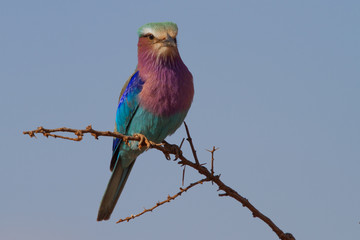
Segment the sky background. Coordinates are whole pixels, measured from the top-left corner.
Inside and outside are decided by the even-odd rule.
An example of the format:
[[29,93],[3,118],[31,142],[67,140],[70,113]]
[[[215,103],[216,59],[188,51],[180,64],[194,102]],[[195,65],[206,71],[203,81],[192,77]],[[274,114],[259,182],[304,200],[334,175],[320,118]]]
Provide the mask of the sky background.
[[[21,133],[42,126],[49,128],[63,127],[84,128],[90,124],[97,130],[113,130],[118,97],[123,85],[137,64],[137,29],[147,22],[170,21],[177,22],[179,29],[179,50],[184,61],[194,76],[195,97],[187,119],[201,162],[210,164],[210,155],[206,150],[215,146],[220,148],[215,155],[215,172],[221,174],[222,180],[245,197],[284,231],[292,233],[298,239],[360,239],[360,21],[360,1],[296,1],[118,1],[14,1],[0,1],[0,106],[1,110],[0,139],[0,238],[8,240],[113,239],[278,239],[271,229],[233,199],[217,196],[217,188],[208,183],[198,186],[174,201],[128,223],[114,224],[119,219],[141,211],[166,198],[167,194],[175,194],[181,185],[182,169],[174,162],[167,161],[159,151],[151,150],[141,155],[136,163],[110,221],[96,222],[98,207],[110,176],[109,168],[112,140],[104,137],[97,140],[88,135],[80,142],[43,138],[31,139]],[[186,134],[182,126],[168,141],[177,145]],[[188,168],[185,181],[188,184],[202,177]],[[184,154],[191,158],[190,148],[185,143]]]

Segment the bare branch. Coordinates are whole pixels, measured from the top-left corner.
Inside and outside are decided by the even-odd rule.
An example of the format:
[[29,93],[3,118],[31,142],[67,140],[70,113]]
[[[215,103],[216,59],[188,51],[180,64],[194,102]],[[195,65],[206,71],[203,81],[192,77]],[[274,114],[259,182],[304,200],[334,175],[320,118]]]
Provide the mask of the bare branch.
[[[245,207],[249,209],[252,213],[253,217],[261,219],[264,222],[274,231],[281,240],[295,240],[292,234],[283,232],[273,221],[258,210],[245,198],[230,187],[224,184],[220,179],[220,175],[214,175],[213,160],[211,170],[207,169],[204,164],[200,164],[190,134],[188,127],[184,121],[184,123],[188,137],[187,140],[191,147],[195,163],[184,157],[179,146],[165,142],[158,144],[150,141],[144,136],[137,134],[133,136],[128,136],[115,132],[105,131],[105,132],[93,130],[90,124],[86,129],[80,130],[67,128],[47,129],[40,127],[35,130],[22,132],[34,138],[36,133],[40,133],[47,137],[50,136],[56,138],[61,138],[76,141],[81,141],[84,134],[89,133],[97,139],[100,136],[108,136],[122,139],[126,144],[130,141],[139,141],[139,147],[155,148],[162,152],[169,161],[170,159],[170,154],[175,155],[175,158],[181,166],[188,166],[197,170],[200,174],[205,176],[205,180],[203,179],[201,183],[205,181],[213,181],[223,193],[219,194],[219,196],[229,196],[241,203]],[[182,190],[173,197],[169,196],[165,202],[168,202],[181,195],[181,193],[200,183],[199,181]],[[59,135],[51,134],[54,132],[68,132],[73,133],[78,137],[74,138],[71,138]],[[138,217],[133,215],[123,220],[124,221],[128,221],[136,217]],[[156,206],[148,210],[145,209],[139,216],[159,206]],[[212,159],[216,148],[213,148],[212,155]]]
[[159,202],[154,206],[152,208],[146,209],[140,213],[135,215],[132,215],[123,219],[119,219],[116,223],[120,223],[125,221],[129,222],[130,220],[140,216],[147,212],[151,212],[156,208],[160,206],[173,200],[178,197],[184,192],[185,192],[191,188],[199,184],[201,184],[209,180],[205,178],[203,179],[198,181],[190,184],[190,185],[185,188],[181,188],[180,186],[180,191],[176,194],[172,196],[168,195],[167,199],[161,202]]
[[189,143],[190,144],[194,159],[197,165],[200,165],[196,152],[195,148],[193,144],[192,139],[190,135],[190,133],[187,125],[185,121],[184,124],[186,131],[188,137],[187,140]]
[[[125,143],[129,143],[129,141],[139,141],[139,148],[143,147],[159,149],[163,152],[162,143],[160,144],[155,143],[147,139],[144,135],[140,134],[134,134],[134,136],[127,136],[117,132],[105,131],[99,131],[92,129],[91,124],[84,129],[73,129],[65,127],[53,129],[47,129],[40,126],[36,130],[26,131],[23,132],[24,135],[29,135],[32,139],[32,137],[36,137],[35,134],[42,134],[46,137],[62,138],[63,139],[75,141],[81,141],[84,134],[89,133],[96,139],[100,136],[114,137],[122,139]],[[55,132],[62,132],[73,133],[78,137],[72,138],[60,135],[51,134]]]
[[220,148],[215,148],[215,147],[214,145],[212,150],[206,150],[211,153],[211,174],[214,175],[214,152]]

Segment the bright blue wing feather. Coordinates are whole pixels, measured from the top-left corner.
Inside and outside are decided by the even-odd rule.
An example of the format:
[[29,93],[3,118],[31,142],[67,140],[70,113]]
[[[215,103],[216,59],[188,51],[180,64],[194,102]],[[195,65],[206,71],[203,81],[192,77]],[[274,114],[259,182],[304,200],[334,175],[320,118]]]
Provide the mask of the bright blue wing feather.
[[[134,73],[120,99],[119,102],[116,114],[115,125],[115,130],[120,133],[126,134],[129,126],[137,110],[139,104],[138,99],[138,94],[142,91],[143,82],[139,75],[138,71]],[[113,140],[113,154],[111,162],[110,169],[112,169],[117,161],[118,156],[119,147],[122,141],[121,139],[115,138]]]
[[[111,214],[122,191],[133,166],[136,158],[129,158],[126,156],[121,156],[124,152],[122,140],[114,138],[113,143],[113,155],[111,161],[110,168],[113,172],[110,179],[99,208],[98,216],[97,220],[100,221],[109,219]],[[118,105],[116,116],[115,130],[123,134],[128,134],[128,129],[139,107],[138,94],[142,91],[143,82],[139,76],[139,72],[135,72],[127,82],[125,89],[123,88]]]
[[116,130],[121,133],[125,133],[128,126],[131,121],[133,114],[136,109],[138,105],[138,95],[142,89],[143,83],[144,83],[141,79],[139,75],[139,74],[138,70],[132,77],[123,94],[120,99],[117,110],[116,117]]

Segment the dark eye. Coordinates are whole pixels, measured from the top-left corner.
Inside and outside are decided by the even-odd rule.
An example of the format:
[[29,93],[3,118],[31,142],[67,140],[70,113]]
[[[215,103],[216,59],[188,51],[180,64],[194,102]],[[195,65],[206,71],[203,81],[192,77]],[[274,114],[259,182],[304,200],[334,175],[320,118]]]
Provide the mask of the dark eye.
[[150,40],[153,40],[154,39],[154,35],[150,34],[147,36]]

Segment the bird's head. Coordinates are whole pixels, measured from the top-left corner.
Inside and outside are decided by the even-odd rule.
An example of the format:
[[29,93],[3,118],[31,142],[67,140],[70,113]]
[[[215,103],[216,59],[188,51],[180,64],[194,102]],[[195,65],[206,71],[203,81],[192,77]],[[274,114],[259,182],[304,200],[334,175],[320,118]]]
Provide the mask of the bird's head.
[[176,24],[171,22],[161,22],[159,23],[150,23],[146,24],[139,28],[138,33],[139,37],[138,48],[139,57],[141,53],[142,54],[151,55],[157,58],[165,58],[170,57],[171,59],[179,54],[177,48],[177,38],[176,40],[178,29]]

